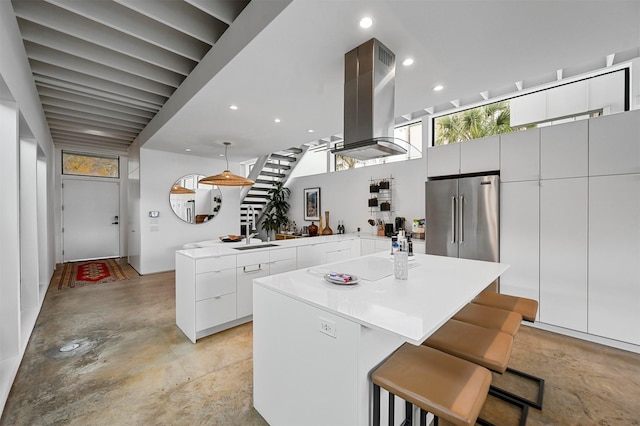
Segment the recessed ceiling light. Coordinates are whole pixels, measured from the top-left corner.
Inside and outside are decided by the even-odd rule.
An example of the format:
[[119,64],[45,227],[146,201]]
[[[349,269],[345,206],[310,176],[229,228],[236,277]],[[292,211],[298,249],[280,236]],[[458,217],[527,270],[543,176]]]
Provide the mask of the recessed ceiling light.
[[406,58],[402,63],[402,65],[407,66],[409,66],[413,64],[414,62],[415,61],[411,58]]
[[368,17],[364,17],[360,20],[359,24],[361,28],[368,28],[372,26],[373,22],[372,18]]
[[437,85],[433,87],[433,91],[440,91],[444,89],[444,86],[442,85]]
[[315,131],[313,129],[309,129],[308,132],[308,133],[312,133]]
[[190,148],[186,148],[185,151],[187,152],[191,152],[191,149]]
[[279,123],[282,121],[278,118],[275,118],[274,121],[275,123]]
[[231,105],[230,104],[229,109],[233,110],[237,110],[238,108],[239,107],[235,105]]

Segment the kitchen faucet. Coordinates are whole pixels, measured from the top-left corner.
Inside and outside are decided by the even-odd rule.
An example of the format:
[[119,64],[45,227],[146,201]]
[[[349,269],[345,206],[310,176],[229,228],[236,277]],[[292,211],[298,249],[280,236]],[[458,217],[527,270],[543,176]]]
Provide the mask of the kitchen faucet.
[[[246,244],[249,245],[251,237],[255,234],[256,229],[255,216],[255,211],[253,206],[249,205],[247,208],[247,216],[245,228],[246,236]],[[249,227],[251,223],[251,228]]]

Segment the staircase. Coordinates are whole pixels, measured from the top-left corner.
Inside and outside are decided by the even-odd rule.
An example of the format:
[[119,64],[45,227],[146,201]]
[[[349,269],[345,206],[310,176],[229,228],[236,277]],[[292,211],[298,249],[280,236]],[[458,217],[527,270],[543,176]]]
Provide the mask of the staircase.
[[[269,197],[268,192],[276,182],[286,182],[298,163],[297,162],[305,154],[309,147],[305,145],[298,147],[294,147],[265,156],[260,157],[253,166],[248,178],[256,182],[252,187],[243,187],[240,194],[241,200],[240,212],[241,216],[241,232],[245,235],[245,229],[248,217],[247,213],[248,207],[252,205],[257,217],[257,223],[260,223]],[[256,224],[256,230],[261,231],[260,227]]]

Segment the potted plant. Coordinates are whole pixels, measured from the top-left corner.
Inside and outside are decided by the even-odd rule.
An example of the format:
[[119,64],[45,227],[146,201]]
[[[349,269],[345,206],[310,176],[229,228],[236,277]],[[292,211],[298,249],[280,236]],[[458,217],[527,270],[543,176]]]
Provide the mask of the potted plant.
[[368,199],[368,206],[370,207],[374,207],[378,206],[378,201],[377,197],[373,197],[373,198]]
[[387,179],[383,179],[379,184],[379,189],[386,189],[386,190],[390,189],[390,183]]
[[262,222],[262,229],[266,231],[268,236],[272,230],[274,234],[278,232],[282,225],[287,223],[288,219],[287,215],[290,205],[287,201],[290,195],[290,189],[285,187],[283,182],[276,182],[274,186],[267,193],[268,197],[268,202],[265,207]]
[[380,188],[378,184],[373,182],[370,184],[370,188],[369,192],[372,193],[378,193]]

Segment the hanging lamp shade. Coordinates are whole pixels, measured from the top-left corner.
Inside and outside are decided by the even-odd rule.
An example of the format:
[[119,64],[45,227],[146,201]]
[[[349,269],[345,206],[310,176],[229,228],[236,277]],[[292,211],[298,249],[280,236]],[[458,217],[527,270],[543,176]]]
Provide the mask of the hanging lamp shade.
[[252,186],[256,183],[249,179],[236,175],[232,173],[228,170],[227,147],[230,145],[230,142],[224,142],[225,148],[225,158],[227,166],[227,169],[221,173],[216,175],[210,176],[204,178],[199,180],[198,183],[205,184],[221,186]]
[[170,192],[172,194],[195,194],[195,191],[176,184],[172,186],[172,188]]

